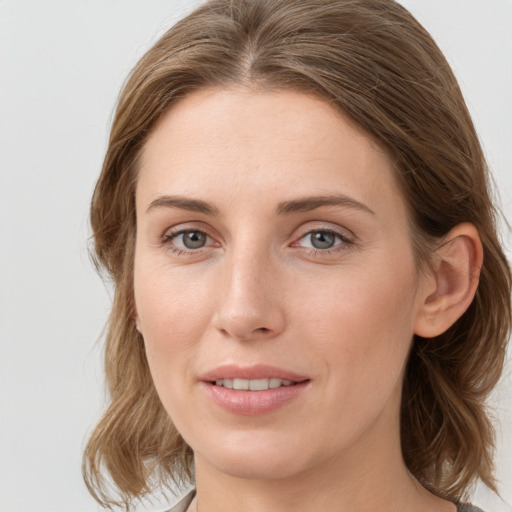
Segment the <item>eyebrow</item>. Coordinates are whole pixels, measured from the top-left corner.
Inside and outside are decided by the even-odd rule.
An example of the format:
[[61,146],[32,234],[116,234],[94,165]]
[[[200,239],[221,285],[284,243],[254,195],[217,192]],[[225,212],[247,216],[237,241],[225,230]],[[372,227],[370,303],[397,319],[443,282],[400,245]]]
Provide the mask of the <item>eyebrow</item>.
[[[288,214],[311,211],[326,206],[342,206],[356,209],[371,214],[375,214],[369,207],[364,204],[349,197],[340,194],[317,196],[306,197],[279,203],[274,212],[276,216]],[[217,216],[221,213],[214,205],[205,201],[177,195],[165,195],[157,198],[150,203],[147,212],[160,207],[177,208],[185,210],[213,216]]]
[[344,206],[375,215],[374,211],[364,204],[349,197],[339,194],[330,195],[306,197],[280,203],[274,212],[278,215],[310,211],[321,207],[330,206]]
[[194,212],[201,213],[208,215],[217,216],[219,215],[219,211],[215,206],[208,202],[196,199],[192,199],[184,196],[170,195],[165,195],[159,197],[151,202],[146,212],[148,212],[156,208],[162,207],[173,208],[177,208]]

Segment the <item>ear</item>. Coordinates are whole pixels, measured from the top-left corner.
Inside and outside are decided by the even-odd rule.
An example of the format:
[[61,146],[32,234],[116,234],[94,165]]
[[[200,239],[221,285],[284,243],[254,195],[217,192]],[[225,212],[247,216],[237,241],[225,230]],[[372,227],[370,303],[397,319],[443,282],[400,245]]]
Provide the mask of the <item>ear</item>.
[[476,227],[469,223],[463,223],[454,227],[442,240],[432,256],[432,274],[425,280],[429,282],[424,288],[422,300],[416,319],[414,333],[422,337],[431,338],[440,335],[455,323],[463,314],[472,302],[478,286],[480,272],[483,261],[483,249]]

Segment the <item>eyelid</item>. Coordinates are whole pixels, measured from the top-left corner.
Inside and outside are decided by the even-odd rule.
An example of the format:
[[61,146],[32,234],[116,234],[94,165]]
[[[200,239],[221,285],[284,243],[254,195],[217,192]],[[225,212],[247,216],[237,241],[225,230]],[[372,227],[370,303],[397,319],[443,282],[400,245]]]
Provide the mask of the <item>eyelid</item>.
[[[354,234],[347,228],[329,223],[324,223],[320,222],[316,224],[308,223],[305,225],[300,227],[297,234],[292,238],[294,240],[290,246],[298,249],[307,254],[310,254],[316,256],[323,256],[327,257],[347,250],[354,246],[357,240]],[[301,240],[315,232],[323,232],[332,234],[339,238],[339,241],[331,247],[323,249],[312,247],[304,247],[299,244]]]
[[181,233],[193,231],[201,232],[213,239],[217,238],[212,232],[211,228],[210,228],[202,222],[193,222],[188,222],[180,223],[176,225],[172,226],[166,228],[161,236],[162,240],[171,238]]
[[[199,222],[186,222],[174,226],[168,227],[160,237],[160,244],[172,253],[188,255],[199,255],[212,248],[220,245],[216,237],[207,226]],[[178,236],[188,232],[196,232],[203,233],[211,241],[204,246],[196,249],[191,249],[174,245],[171,241]]]
[[[331,252],[341,251],[356,243],[357,239],[353,232],[345,227],[328,222],[312,221],[304,224],[295,230],[295,234],[291,235],[292,241],[288,246],[302,249],[305,251],[327,255]],[[209,226],[200,221],[196,222],[193,221],[181,223],[171,227],[167,227],[160,237],[160,245],[164,246],[172,252],[183,254],[198,254],[221,245],[218,234],[212,230]],[[332,247],[324,249],[320,249],[308,247],[301,247],[299,242],[307,236],[316,232],[324,232],[332,234],[339,237],[339,242]],[[177,246],[172,244],[172,239],[180,235],[192,231],[203,233],[211,240],[205,246],[195,249],[190,249]]]
[[204,234],[208,239],[213,240],[211,236],[206,232],[198,229],[181,229],[174,232],[167,232],[164,236],[164,241],[166,241],[174,239],[178,237],[187,233],[197,233]]
[[347,240],[354,242],[356,241],[356,237],[354,233],[346,227],[333,224],[329,222],[309,222],[297,228],[296,233],[293,237],[296,240],[298,240],[309,234],[313,232],[317,232],[322,231],[332,233],[341,237],[342,239]]

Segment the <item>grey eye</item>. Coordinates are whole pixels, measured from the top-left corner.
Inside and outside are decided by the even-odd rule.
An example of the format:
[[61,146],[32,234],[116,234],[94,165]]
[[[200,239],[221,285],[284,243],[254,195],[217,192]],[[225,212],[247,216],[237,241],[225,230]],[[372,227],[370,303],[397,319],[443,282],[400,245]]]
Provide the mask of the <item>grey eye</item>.
[[329,249],[333,247],[336,242],[336,238],[340,238],[336,234],[325,231],[314,231],[309,234],[311,246],[317,249]]
[[204,247],[207,241],[208,236],[204,233],[200,231],[187,231],[180,234],[176,237],[177,239],[181,238],[181,245],[188,249],[198,249]]

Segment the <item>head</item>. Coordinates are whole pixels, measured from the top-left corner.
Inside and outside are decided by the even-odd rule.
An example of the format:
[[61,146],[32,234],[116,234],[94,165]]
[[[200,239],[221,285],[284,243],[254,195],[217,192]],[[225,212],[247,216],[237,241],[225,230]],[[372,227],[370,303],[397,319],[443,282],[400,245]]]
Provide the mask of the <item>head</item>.
[[493,487],[492,468],[493,430],[483,406],[501,373],[510,318],[510,272],[497,238],[485,160],[460,90],[446,61],[426,31],[401,6],[390,0],[289,1],[212,0],[177,24],[141,59],[129,78],[120,97],[104,166],[92,200],[91,219],[98,262],[110,274],[116,289],[108,327],[105,363],[111,403],[88,445],[85,458],[91,488],[106,502],[110,499],[101,488],[101,466],[107,469],[125,501],[146,493],[155,474],[165,481],[190,477],[191,450],[175,428],[159,398],[150,371],[135,300],[134,275],[140,215],[136,205],[144,166],[161,129],[188,106],[216,93],[218,100],[238,94],[246,98],[297,98],[297,104],[306,109],[315,104],[339,117],[352,133],[361,135],[386,166],[390,187],[401,200],[397,215],[405,221],[412,261],[417,276],[430,276],[449,255],[450,242],[459,226],[471,226],[484,251],[478,287],[465,307],[441,329],[417,328],[406,351],[406,364],[399,373],[402,379],[400,430],[403,456],[409,469],[423,485],[443,496],[460,496],[478,478]]

